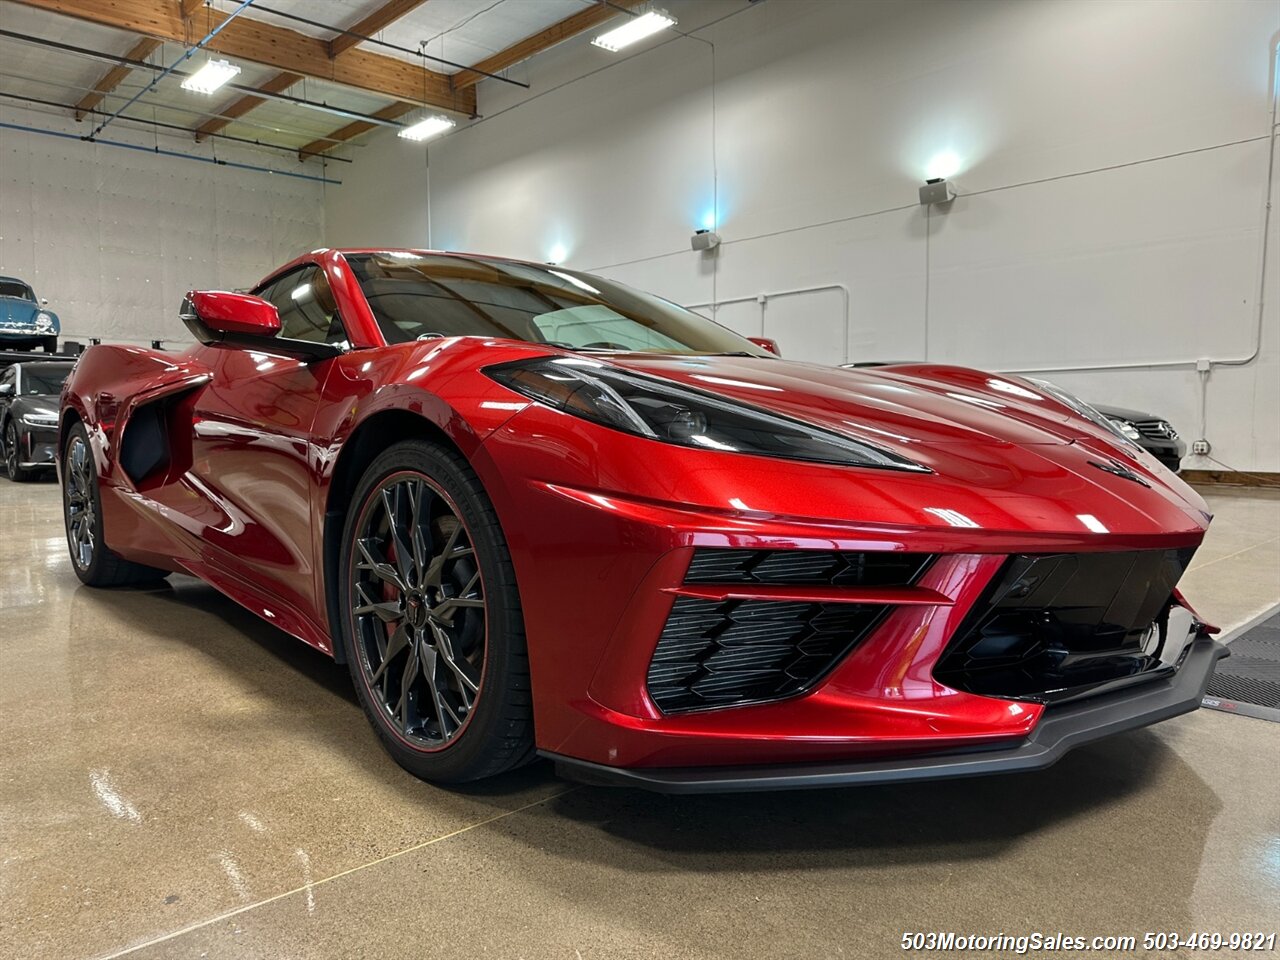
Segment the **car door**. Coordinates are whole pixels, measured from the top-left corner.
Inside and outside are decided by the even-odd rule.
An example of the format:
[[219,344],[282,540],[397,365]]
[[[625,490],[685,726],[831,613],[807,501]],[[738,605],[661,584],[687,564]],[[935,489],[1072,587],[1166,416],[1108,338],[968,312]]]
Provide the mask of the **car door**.
[[332,359],[306,361],[288,350],[289,340],[346,345],[346,333],[322,267],[308,265],[268,284],[257,293],[277,306],[281,319],[281,337],[251,347],[222,345],[204,348],[199,358],[211,367],[213,377],[194,402],[191,481],[207,501],[216,505],[217,521],[206,525],[202,537],[209,550],[208,562],[244,581],[241,586],[282,603],[267,614],[293,633],[301,632],[287,621],[299,614],[322,626],[324,619],[317,602],[312,519],[316,460],[311,430],[320,393],[334,363]]

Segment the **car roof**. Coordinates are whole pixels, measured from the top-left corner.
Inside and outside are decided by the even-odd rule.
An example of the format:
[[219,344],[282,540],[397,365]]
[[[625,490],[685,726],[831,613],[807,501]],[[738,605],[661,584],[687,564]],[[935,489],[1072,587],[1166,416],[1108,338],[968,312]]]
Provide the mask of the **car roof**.
[[28,287],[31,285],[19,278],[10,276],[0,276],[0,282],[9,282],[18,283]]
[[15,367],[19,367],[25,371],[32,370],[36,371],[47,370],[61,370],[74,366],[75,361],[71,359],[66,360],[22,361],[11,365]]

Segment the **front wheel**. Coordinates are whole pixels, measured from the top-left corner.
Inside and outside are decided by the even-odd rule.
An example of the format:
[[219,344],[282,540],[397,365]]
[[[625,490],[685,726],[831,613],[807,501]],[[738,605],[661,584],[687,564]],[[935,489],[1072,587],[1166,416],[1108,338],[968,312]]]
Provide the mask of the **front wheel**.
[[532,707],[523,620],[511,559],[497,517],[476,475],[456,452],[437,444],[414,440],[394,444],[375,459],[359,482],[345,525],[342,555],[342,641],[359,700],[382,742],[398,764],[424,780],[459,783],[493,775],[527,762],[533,755]]
[[168,576],[165,571],[128,561],[111,551],[104,542],[101,503],[97,468],[89,444],[88,434],[83,424],[76,423],[68,433],[62,467],[62,488],[65,524],[70,555],[76,575],[85,584],[97,587],[121,586],[154,581]]
[[11,418],[5,425],[3,433],[3,451],[7,474],[10,479],[15,482],[26,482],[33,478],[34,472],[27,468],[20,467],[20,443],[15,422]]

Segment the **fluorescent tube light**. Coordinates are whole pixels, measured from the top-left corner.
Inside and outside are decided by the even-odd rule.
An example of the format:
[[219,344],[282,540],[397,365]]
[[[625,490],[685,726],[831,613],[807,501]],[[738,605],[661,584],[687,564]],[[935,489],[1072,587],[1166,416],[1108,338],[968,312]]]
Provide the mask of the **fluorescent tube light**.
[[181,83],[182,88],[192,91],[205,94],[211,94],[220,88],[241,72],[240,68],[225,60],[210,59],[198,70]]
[[397,133],[400,138],[418,142],[426,140],[456,126],[456,122],[446,116],[434,115],[423,119],[409,126],[401,128]]
[[653,9],[639,16],[632,17],[620,26],[594,38],[592,44],[607,50],[614,52],[674,25],[678,22],[663,10]]

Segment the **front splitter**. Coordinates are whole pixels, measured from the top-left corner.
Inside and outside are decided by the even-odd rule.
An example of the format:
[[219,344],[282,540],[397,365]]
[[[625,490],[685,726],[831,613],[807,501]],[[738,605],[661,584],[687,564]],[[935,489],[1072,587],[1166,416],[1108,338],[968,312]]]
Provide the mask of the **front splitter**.
[[1176,675],[1056,707],[1047,711],[1032,733],[1015,746],[909,756],[898,759],[814,764],[671,768],[619,768],[541,751],[541,755],[553,761],[562,776],[591,784],[640,788],[670,794],[725,792],[750,792],[881,784],[1024,772],[1048,768],[1074,748],[1112,735],[1147,726],[1197,709],[1218,660],[1228,655],[1225,647],[1206,636],[1195,639]]

